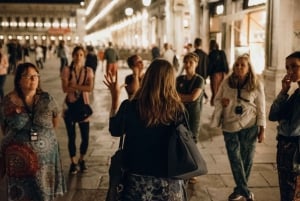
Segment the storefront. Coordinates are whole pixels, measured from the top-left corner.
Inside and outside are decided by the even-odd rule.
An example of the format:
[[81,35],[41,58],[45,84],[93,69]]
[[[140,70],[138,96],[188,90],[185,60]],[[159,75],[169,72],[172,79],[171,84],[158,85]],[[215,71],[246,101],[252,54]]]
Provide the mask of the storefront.
[[[210,5],[210,12],[212,16],[210,20],[210,39],[215,39],[218,43],[221,49],[225,50],[231,66],[237,57],[243,54],[249,54],[255,71],[256,73],[261,74],[265,67],[265,46],[266,24],[266,0],[245,0],[242,2],[229,2],[230,5],[225,5],[223,1]],[[227,11],[225,15],[225,10]],[[227,14],[232,13],[234,14]]]

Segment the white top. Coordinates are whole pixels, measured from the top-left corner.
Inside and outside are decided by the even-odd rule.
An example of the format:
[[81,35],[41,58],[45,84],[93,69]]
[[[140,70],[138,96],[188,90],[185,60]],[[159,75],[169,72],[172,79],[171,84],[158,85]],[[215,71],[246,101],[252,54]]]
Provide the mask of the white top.
[[[249,100],[249,102],[241,100],[237,98],[237,89],[230,88],[228,84],[228,76],[222,83],[218,91],[214,100],[215,107],[211,124],[212,127],[217,127],[221,126],[223,131],[230,132],[236,132],[242,129],[248,128],[256,125],[266,127],[265,98],[264,87],[262,81],[258,80],[257,88],[250,92],[244,89],[241,89],[241,97],[244,99]],[[230,100],[228,106],[224,108],[221,103],[222,98],[226,98]],[[234,109],[238,106],[242,106],[243,110],[243,114],[236,114]]]
[[164,52],[162,57],[164,57],[162,58],[168,61],[173,65],[173,59],[175,54],[173,50],[169,49]]

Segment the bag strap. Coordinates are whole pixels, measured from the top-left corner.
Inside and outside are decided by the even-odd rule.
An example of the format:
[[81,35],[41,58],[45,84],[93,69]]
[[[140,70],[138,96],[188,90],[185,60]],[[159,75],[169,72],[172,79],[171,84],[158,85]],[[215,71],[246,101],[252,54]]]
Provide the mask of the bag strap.
[[187,130],[191,130],[188,122],[188,118],[186,113],[184,110],[183,114],[184,118],[184,123],[185,121],[186,127],[189,129]]
[[[121,150],[123,150],[124,146],[125,134],[122,134],[120,137],[118,149]],[[122,123],[121,121],[122,125],[121,125],[123,129],[124,131],[125,129],[125,118],[126,120],[125,114],[127,110],[128,105],[127,107],[128,102],[127,102],[124,109],[124,113],[122,117]]]
[[124,141],[125,137],[125,135],[123,135],[120,137],[118,149],[121,150],[123,150]]

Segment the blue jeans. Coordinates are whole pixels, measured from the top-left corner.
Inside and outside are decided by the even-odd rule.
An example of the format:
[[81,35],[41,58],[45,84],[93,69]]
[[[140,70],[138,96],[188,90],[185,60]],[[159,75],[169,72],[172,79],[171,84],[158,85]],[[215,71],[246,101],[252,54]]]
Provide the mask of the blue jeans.
[[277,137],[278,142],[277,147],[277,163],[278,175],[281,201],[288,201],[293,200],[296,189],[297,183],[297,174],[292,171],[293,161],[293,157],[298,145],[298,137],[286,137],[279,135]]
[[234,193],[242,195],[249,198],[250,192],[248,186],[248,180],[251,170],[253,163],[253,159],[255,151],[257,137],[258,131],[258,126],[254,126],[249,128],[243,129],[239,131],[231,133],[229,132],[223,132],[225,144],[226,144],[226,148],[232,172],[236,186],[234,189]]

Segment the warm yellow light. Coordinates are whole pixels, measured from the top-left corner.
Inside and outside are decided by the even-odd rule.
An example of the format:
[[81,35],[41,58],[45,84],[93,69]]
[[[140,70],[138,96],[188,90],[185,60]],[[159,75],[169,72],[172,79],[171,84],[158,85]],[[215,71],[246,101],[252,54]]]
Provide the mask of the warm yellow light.
[[8,27],[9,25],[10,24],[6,21],[2,22],[2,24],[3,27]]
[[219,15],[223,14],[224,12],[224,5],[218,5],[216,8],[216,14]]
[[26,25],[27,24],[23,21],[20,21],[18,24],[19,27],[25,27]]
[[146,6],[150,6],[151,4],[151,0],[142,0],[143,5]]
[[125,12],[126,16],[130,16],[133,15],[133,9],[129,7],[125,9]]

